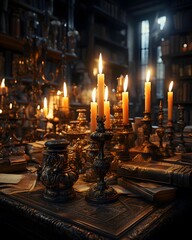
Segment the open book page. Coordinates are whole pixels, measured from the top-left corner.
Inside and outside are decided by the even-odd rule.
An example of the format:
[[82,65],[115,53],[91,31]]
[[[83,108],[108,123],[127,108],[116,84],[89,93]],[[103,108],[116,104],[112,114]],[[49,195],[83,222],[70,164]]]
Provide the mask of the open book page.
[[152,201],[168,201],[173,200],[176,196],[177,188],[169,185],[161,184],[152,182],[137,180],[134,179],[134,180],[126,178],[119,178],[118,180],[118,184],[126,188],[134,193],[138,194],[138,196],[142,197],[147,200]]
[[23,175],[21,174],[8,174],[0,173],[0,184],[18,184],[21,180],[23,177]]
[[[34,188],[36,184],[37,178],[37,173],[35,172],[26,172],[28,173],[20,174],[4,174],[4,182],[3,180],[0,184],[0,191],[6,194],[12,194],[21,192],[25,192],[32,191]],[[14,178],[15,182],[13,184],[13,180]],[[16,180],[17,178],[17,182]]]

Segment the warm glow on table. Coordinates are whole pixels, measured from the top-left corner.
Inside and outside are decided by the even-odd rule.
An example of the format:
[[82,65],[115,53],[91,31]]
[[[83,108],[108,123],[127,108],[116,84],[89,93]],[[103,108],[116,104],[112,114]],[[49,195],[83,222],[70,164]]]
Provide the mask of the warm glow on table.
[[104,114],[106,118],[105,123],[105,127],[106,129],[110,129],[110,102],[108,100],[108,88],[106,85],[105,90],[105,94],[104,109]]
[[64,82],[63,87],[63,95],[64,95],[62,99],[62,106],[64,110],[65,113],[69,113],[69,98],[67,96],[67,87],[66,82]]
[[98,69],[99,67],[99,74],[97,76],[97,95],[98,111],[98,115],[99,117],[103,117],[104,115],[104,74],[102,74],[102,56],[100,52],[99,59],[99,64]]
[[44,108],[43,106],[44,117],[46,118],[48,114],[48,106],[47,99],[48,98],[44,97]]
[[127,90],[128,86],[128,75],[125,76],[127,77],[125,77],[123,86],[124,90],[122,93],[122,103],[123,119],[123,124],[127,124],[128,123],[129,115],[129,95]]
[[149,81],[150,79],[150,70],[147,71],[145,86],[145,112],[148,112],[148,114],[151,110],[151,82]]
[[96,94],[96,88],[94,88],[92,94],[91,111],[90,109],[91,114],[90,121],[91,119],[90,129],[91,127],[91,132],[94,132],[96,130],[97,124],[97,109]]
[[173,90],[172,92],[173,85],[173,81],[171,81],[169,85],[168,98],[168,121],[172,121],[173,117]]

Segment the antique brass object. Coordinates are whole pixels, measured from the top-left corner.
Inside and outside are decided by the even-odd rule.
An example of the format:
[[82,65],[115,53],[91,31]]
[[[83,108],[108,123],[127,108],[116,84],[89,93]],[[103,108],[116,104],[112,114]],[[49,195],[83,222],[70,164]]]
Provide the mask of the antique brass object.
[[105,155],[104,152],[104,146],[106,142],[111,140],[113,136],[112,132],[108,131],[106,131],[104,125],[105,117],[101,117],[97,116],[97,120],[98,126],[96,131],[91,134],[91,138],[98,143],[99,150],[98,154],[95,158],[93,163],[93,167],[98,177],[98,182],[91,187],[88,191],[86,195],[86,200],[89,201],[97,203],[106,203],[110,202],[115,201],[118,199],[118,195],[116,191],[110,186],[106,183],[105,178],[106,175],[110,167],[111,161],[111,155]]
[[76,194],[73,188],[73,184],[78,180],[79,175],[75,168],[71,167],[68,162],[67,147],[70,143],[64,139],[60,139],[58,140],[54,140],[48,141],[44,144],[47,148],[44,154],[42,170],[40,176],[41,181],[45,187],[44,191],[43,196],[46,200],[54,202],[63,202],[74,198]]

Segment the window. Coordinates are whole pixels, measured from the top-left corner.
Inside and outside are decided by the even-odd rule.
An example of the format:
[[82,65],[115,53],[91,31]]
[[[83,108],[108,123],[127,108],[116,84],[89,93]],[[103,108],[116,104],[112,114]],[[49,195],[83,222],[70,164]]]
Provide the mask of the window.
[[[165,73],[164,64],[161,57],[162,55],[161,46],[159,46],[157,47],[157,51],[156,68],[156,97],[159,98],[163,98],[163,94],[164,84]],[[157,19],[157,23],[159,24],[160,31],[162,31],[165,25],[166,21],[166,16],[162,16]]]
[[144,95],[144,83],[146,79],[146,73],[149,62],[149,21],[147,20],[145,20],[141,22],[141,35],[140,40],[141,38],[141,45],[140,43],[141,48],[140,50],[141,56],[141,60],[140,58],[141,64],[141,79],[142,95]]
[[[150,27],[149,20],[144,20],[140,22],[140,30],[141,28],[140,35],[140,59],[141,79],[142,95],[144,95],[144,83],[146,79],[146,74],[149,63],[149,59],[150,33]],[[164,65],[162,60],[161,58],[162,52],[161,54],[161,50],[160,41],[156,48],[152,50],[157,52],[153,55],[156,57],[152,59],[157,63],[152,67],[156,68],[154,72],[156,72],[156,76],[154,76],[156,80],[156,97],[159,98],[163,98],[164,79],[165,75]],[[158,18],[156,23],[159,27],[158,28],[158,34],[160,34],[164,27],[166,22],[166,18],[167,17],[163,16]]]

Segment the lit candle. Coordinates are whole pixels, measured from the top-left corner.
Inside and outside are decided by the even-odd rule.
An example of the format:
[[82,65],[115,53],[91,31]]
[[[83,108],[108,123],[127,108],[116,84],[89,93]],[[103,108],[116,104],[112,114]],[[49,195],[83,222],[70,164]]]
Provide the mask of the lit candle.
[[128,75],[125,76],[125,77],[123,86],[124,90],[122,93],[122,103],[123,119],[123,124],[127,124],[128,123],[129,115],[129,95],[127,90],[128,86]]
[[39,118],[41,116],[40,111],[40,105],[38,103],[36,111],[36,116]]
[[172,92],[173,85],[173,81],[171,81],[169,85],[168,98],[168,121],[172,121],[173,117],[173,90]]
[[1,83],[0,90],[0,95],[5,95],[8,91],[8,87],[5,86],[5,78],[3,78]]
[[102,74],[102,56],[100,52],[99,59],[99,67],[98,65],[99,70],[99,74],[97,76],[97,83],[98,87],[97,91],[98,95],[97,94],[98,110],[98,115],[99,117],[103,117],[104,115],[104,74]]
[[47,99],[48,98],[44,97],[44,107],[43,110],[45,119],[46,118],[48,114],[48,108]]
[[68,114],[69,112],[69,100],[67,96],[67,89],[66,82],[64,82],[63,87],[63,94],[64,94],[63,98],[63,102],[62,107],[63,105],[64,112]]
[[145,85],[145,112],[146,112],[150,113],[151,107],[151,82],[149,82],[150,78],[150,70],[148,70],[147,73]]
[[96,130],[97,124],[97,109],[96,94],[96,88],[94,88],[92,94],[91,111],[90,109],[91,114],[91,118],[90,116],[91,122],[91,132],[94,132]]
[[105,127],[106,129],[110,129],[110,102],[108,100],[108,88],[106,85],[105,90],[105,96],[104,100],[105,98],[104,105],[104,114],[106,118],[105,123]]
[[56,99],[56,103],[57,109],[60,108],[60,104],[61,104],[60,100],[61,92],[59,89],[57,92]]

